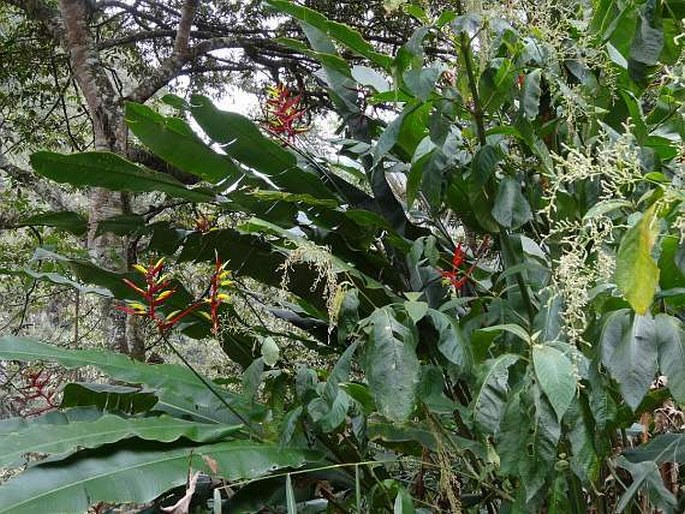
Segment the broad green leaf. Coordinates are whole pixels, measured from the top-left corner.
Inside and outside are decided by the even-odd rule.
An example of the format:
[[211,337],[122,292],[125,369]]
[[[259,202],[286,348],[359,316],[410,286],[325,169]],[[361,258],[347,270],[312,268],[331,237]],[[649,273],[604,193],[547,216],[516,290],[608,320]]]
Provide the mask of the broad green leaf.
[[177,118],[163,116],[146,106],[133,103],[126,103],[126,121],[131,130],[150,150],[169,163],[202,179],[215,184],[226,179],[238,179],[242,174],[239,168],[226,156],[217,153],[204,143],[185,121]]
[[375,64],[385,70],[390,71],[392,60],[389,56],[378,53],[371,44],[364,40],[360,33],[344,24],[326,19],[323,15],[307,7],[301,6],[285,0],[267,0],[267,4],[281,11],[294,17],[300,21],[314,27],[358,54],[368,59]]
[[604,200],[594,205],[587,211],[583,217],[584,221],[598,217],[604,216],[606,214],[620,208],[629,207],[633,204],[625,200]]
[[165,445],[147,445],[141,444],[129,449],[110,446],[102,449],[81,452],[65,460],[41,464],[33,467],[0,487],[0,513],[15,514],[33,514],[37,512],[85,512],[94,502],[123,503],[129,502],[144,503],[149,502],[171,488],[183,485],[186,481],[189,467],[211,475],[215,475],[202,457],[210,458],[217,464],[218,476],[231,481],[261,477],[283,468],[299,468],[307,462],[309,453],[294,449],[283,449],[275,445],[262,444],[245,441],[231,441],[198,446],[180,447]]
[[143,418],[124,418],[114,415],[105,415],[94,421],[75,422],[47,427],[40,424],[29,424],[22,430],[2,435],[0,451],[0,466],[5,467],[15,464],[27,453],[41,453],[55,455],[66,455],[85,448],[94,448],[134,437],[142,439],[163,442],[171,442],[183,437],[198,442],[210,442],[222,439],[240,429],[240,426],[232,426],[213,424],[202,424],[173,418],[165,415],[157,417]]
[[501,460],[501,472],[520,477],[525,493],[526,502],[530,501],[552,476],[555,463],[557,459],[557,446],[561,433],[561,426],[556,417],[553,409],[539,388],[533,384],[528,387],[515,393],[506,407],[497,439],[497,450]]
[[208,98],[200,95],[192,95],[191,100],[190,112],[203,130],[212,140],[222,145],[222,149],[229,155],[249,167],[265,174],[272,175],[297,166],[296,156],[263,135],[259,128],[249,119],[239,114],[218,109],[214,105]]
[[516,180],[512,178],[507,178],[499,182],[499,187],[492,213],[493,218],[501,225],[506,228],[515,229],[526,223],[532,219],[532,214],[530,206],[528,202],[522,193],[520,183]]
[[144,217],[139,215],[128,215],[125,214],[114,216],[98,221],[96,235],[100,235],[104,233],[112,233],[123,236],[137,233],[140,234],[145,232],[148,230],[146,221]]
[[659,469],[655,462],[643,462],[633,463],[619,459],[619,465],[630,472],[633,480],[621,497],[616,507],[616,512],[623,512],[641,489],[648,494],[650,505],[656,507],[658,511],[668,514],[674,513],[677,501],[672,492],[668,490],[665,486]]
[[601,335],[601,355],[602,363],[609,371],[612,377],[618,382],[622,396],[631,409],[635,410],[646,394],[657,371],[657,339],[655,331],[655,321],[651,317],[638,315],[632,316],[630,310],[624,309],[611,314],[604,325]]
[[535,373],[541,388],[554,409],[558,419],[561,419],[570,406],[575,395],[577,385],[575,376],[576,372],[570,360],[565,354],[553,347],[535,344],[532,353]]
[[473,362],[473,358],[470,346],[459,327],[452,318],[437,310],[430,309],[427,314],[438,334],[438,349],[449,361],[458,366],[461,372],[469,372]]
[[415,514],[415,510],[412,498],[408,491],[404,488],[400,487],[396,496],[393,508],[393,514]]
[[518,337],[526,342],[530,342],[531,338],[525,329],[519,325],[509,323],[505,324],[494,325],[486,327],[480,329],[481,332],[498,332],[505,331],[510,333]]
[[444,70],[443,66],[434,65],[425,68],[411,69],[406,71],[403,75],[404,82],[414,96],[415,95],[420,101],[426,101],[433,91],[436,82]]
[[479,149],[473,158],[471,165],[471,173],[468,179],[468,199],[477,221],[485,230],[492,232],[499,232],[499,226],[491,214],[494,203],[494,192],[490,190],[492,180],[491,180],[501,156],[498,150],[489,144]]
[[685,463],[685,434],[679,433],[659,434],[646,444],[641,445],[635,448],[625,450],[622,455],[625,459],[633,463],[646,462],[653,462],[659,465],[667,462],[678,463],[680,464]]
[[368,339],[364,345],[362,363],[367,379],[375,398],[380,413],[391,420],[399,422],[406,420],[412,413],[415,401],[415,391],[419,378],[419,362],[415,352],[416,341],[410,329],[396,319],[392,310],[388,308],[376,310],[367,320]]
[[484,373],[480,387],[474,399],[473,410],[476,422],[483,431],[490,434],[495,434],[498,430],[507,400],[509,373],[509,368],[519,360],[520,356],[513,354],[503,354],[497,358],[484,363]]
[[91,152],[66,155],[44,151],[35,153],[31,157],[31,164],[38,173],[57,182],[83,187],[101,187],[116,191],[145,192],[163,192],[171,196],[197,202],[210,202],[215,199],[215,195],[209,191],[197,189],[190,189],[171,176],[144,168],[138,166],[113,153],[101,152]]
[[267,337],[262,340],[261,351],[261,355],[264,360],[264,364],[268,366],[273,367],[278,361],[280,357],[280,351],[279,347],[273,338]]
[[541,92],[541,88],[540,84],[541,80],[541,71],[539,68],[532,71],[525,76],[522,91],[522,108],[525,118],[532,122],[538,115]]
[[428,312],[429,307],[427,302],[420,301],[408,301],[404,303],[404,308],[407,312],[407,313],[415,324],[425,317]]
[[655,317],[655,322],[656,336],[658,348],[658,357],[660,372],[667,376],[667,385],[675,401],[681,405],[685,404],[685,333],[682,322],[678,318],[664,314],[660,314]]
[[135,387],[111,384],[71,382],[64,387],[60,408],[87,406],[94,406],[104,411],[117,413],[134,414],[151,411],[158,400],[154,393]]
[[595,431],[600,429],[593,421],[591,411],[580,394],[574,401],[566,415],[569,427],[567,435],[571,448],[570,464],[571,469],[584,485],[593,482],[600,477],[601,463],[595,447]]
[[58,273],[50,272],[37,272],[27,268],[22,270],[10,270],[0,269],[0,275],[23,275],[41,281],[46,281],[58,285],[68,286],[84,294],[95,294],[104,297],[113,297],[112,293],[107,289],[99,287],[92,287],[73,280]]
[[62,212],[52,212],[34,215],[20,220],[17,226],[47,226],[67,231],[75,235],[80,236],[84,235],[88,231],[87,219],[76,212],[68,211]]
[[652,249],[659,231],[656,216],[656,205],[652,205],[644,214],[640,221],[630,228],[623,237],[618,250],[615,274],[615,281],[624,296],[631,306],[638,314],[643,315],[647,312],[652,302],[659,280],[659,269],[651,254]]
[[354,65],[351,70],[352,76],[359,84],[373,87],[378,92],[390,91],[390,85],[384,76],[372,68],[360,65]]
[[664,33],[662,20],[659,12],[658,0],[647,0],[640,9],[635,32],[632,40],[628,62],[628,70],[631,78],[643,88],[648,84],[651,67],[658,63],[664,44]]
[[[24,338],[14,337],[2,337],[0,341],[0,359],[23,361],[43,360],[57,362],[70,369],[86,366],[95,366],[115,379],[134,384],[143,384],[156,389],[159,400],[154,409],[176,416],[188,416],[204,422],[242,423],[239,419],[224,406],[191,371],[182,366],[165,364],[159,365],[149,365],[132,360],[124,355],[104,350],[70,350]],[[235,397],[230,393],[215,386],[213,387],[229,402]]]

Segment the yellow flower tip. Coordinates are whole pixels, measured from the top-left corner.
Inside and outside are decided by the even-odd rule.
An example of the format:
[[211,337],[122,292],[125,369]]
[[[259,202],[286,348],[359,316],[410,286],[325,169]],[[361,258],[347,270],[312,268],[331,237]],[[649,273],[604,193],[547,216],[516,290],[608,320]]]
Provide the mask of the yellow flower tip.
[[172,312],[166,316],[166,320],[170,320],[181,312],[180,310],[177,310]]
[[220,280],[224,280],[228,278],[231,274],[231,271],[229,270],[225,271],[223,271],[219,274],[219,278]]
[[211,316],[208,312],[204,311],[200,311],[199,314],[203,316],[205,318],[210,321],[212,321],[212,317]]
[[224,302],[230,301],[230,296],[227,294],[223,293],[219,293],[216,297],[219,301],[226,301]]
[[129,307],[141,313],[143,313],[147,312],[147,306],[141,303],[137,302],[131,302],[127,305],[129,305]]
[[160,277],[160,278],[156,280],[156,283],[159,284],[169,280],[170,278],[170,274],[165,274]]
[[134,264],[133,267],[135,270],[143,274],[144,275],[146,275],[148,271],[148,269],[143,266],[139,264]]
[[171,296],[174,292],[173,290],[164,290],[156,297],[156,301],[161,302],[165,300]]
[[233,285],[233,281],[229,280],[225,280],[221,282],[220,281],[220,286],[225,287],[229,287]]
[[160,268],[164,262],[166,258],[162,257],[155,263],[154,268]]

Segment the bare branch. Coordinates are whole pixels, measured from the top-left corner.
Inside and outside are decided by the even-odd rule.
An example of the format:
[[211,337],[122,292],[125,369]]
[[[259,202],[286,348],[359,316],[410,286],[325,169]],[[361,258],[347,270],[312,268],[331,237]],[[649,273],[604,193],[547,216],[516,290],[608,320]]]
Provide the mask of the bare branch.
[[191,28],[199,4],[199,0],[185,0],[182,11],[181,19],[179,23],[173,50],[173,54],[181,56],[185,55],[187,53]]

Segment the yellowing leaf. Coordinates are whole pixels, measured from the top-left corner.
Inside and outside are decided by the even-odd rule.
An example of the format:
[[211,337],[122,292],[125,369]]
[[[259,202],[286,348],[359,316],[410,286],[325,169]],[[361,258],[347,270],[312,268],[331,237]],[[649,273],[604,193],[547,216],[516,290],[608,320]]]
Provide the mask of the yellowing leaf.
[[643,315],[647,312],[652,302],[659,280],[659,269],[651,254],[659,230],[656,220],[656,206],[654,205],[646,211],[641,220],[627,231],[622,240],[618,251],[615,278],[617,286],[636,313]]

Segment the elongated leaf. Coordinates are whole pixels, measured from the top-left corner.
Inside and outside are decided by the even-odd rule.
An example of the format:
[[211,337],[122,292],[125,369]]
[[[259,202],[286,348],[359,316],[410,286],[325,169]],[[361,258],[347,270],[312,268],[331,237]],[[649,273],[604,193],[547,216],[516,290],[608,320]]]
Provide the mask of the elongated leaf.
[[659,367],[661,371],[667,378],[667,384],[670,391],[675,400],[680,404],[685,404],[685,332],[681,321],[674,317],[664,314],[660,314],[655,317],[656,333],[658,348],[658,353]]
[[509,372],[509,368],[519,360],[520,356],[513,354],[503,354],[496,359],[485,362],[485,371],[480,388],[473,402],[473,410],[476,421],[480,428],[491,435],[497,432],[507,399]]
[[226,156],[217,153],[204,143],[185,121],[178,118],[165,117],[146,106],[133,103],[126,103],[126,121],[131,130],[150,150],[169,163],[200,178],[209,182],[216,183],[228,178],[237,179],[243,174],[239,168]]
[[656,463],[652,462],[645,462],[633,463],[619,460],[620,465],[631,473],[633,480],[620,499],[616,507],[616,512],[623,512],[641,489],[647,490],[651,504],[659,509],[659,511],[669,514],[675,512],[676,503],[676,499],[671,491],[666,488]]
[[419,379],[419,362],[415,352],[416,342],[410,329],[397,321],[390,308],[376,310],[368,320],[369,337],[364,347],[363,367],[380,413],[393,421],[404,421],[411,415],[414,406],[416,385]]
[[54,212],[34,215],[24,219],[20,220],[18,226],[45,226],[52,227],[67,231],[78,236],[84,235],[88,230],[86,218],[75,212],[68,211],[62,212]]
[[309,24],[340,43],[346,46],[351,50],[366,58],[387,71],[390,71],[390,67],[392,63],[392,58],[388,56],[378,53],[371,44],[364,40],[360,33],[341,23],[328,20],[321,14],[307,7],[301,6],[285,0],[267,0],[267,3],[277,9],[294,17],[304,23]]
[[533,349],[533,364],[540,386],[553,407],[558,419],[561,419],[570,406],[576,391],[575,371],[571,362],[565,354],[551,346],[535,345]]
[[190,112],[203,130],[212,140],[222,145],[222,149],[229,155],[249,167],[266,174],[272,175],[294,167],[298,164],[294,155],[263,135],[257,126],[249,119],[239,114],[217,109],[208,98],[200,95],[192,95],[191,100]]
[[112,293],[107,289],[99,287],[93,287],[82,284],[60,274],[52,272],[37,272],[27,268],[22,270],[12,270],[0,269],[0,275],[13,275],[30,277],[36,280],[49,282],[58,285],[67,286],[85,294],[96,294],[105,297],[113,297]]
[[611,314],[602,330],[601,339],[602,364],[608,369],[611,375],[619,384],[621,394],[631,408],[635,410],[648,390],[657,370],[657,341],[654,321],[651,317],[639,316],[632,317],[629,310],[624,309]]
[[651,254],[658,232],[658,225],[656,221],[656,205],[648,209],[638,223],[629,229],[623,237],[617,255],[615,278],[616,284],[635,311],[640,315],[644,315],[651,305],[659,280],[659,269]]
[[522,339],[523,341],[528,342],[530,341],[530,336],[522,326],[518,325],[509,323],[505,324],[494,325],[480,329],[480,331],[485,333],[492,332],[498,332],[505,331],[510,333]]
[[[203,383],[189,369],[176,365],[149,365],[132,360],[124,355],[103,350],[70,350],[38,342],[30,339],[14,337],[2,337],[0,341],[0,359],[24,361],[43,360],[57,362],[68,368],[77,368],[90,365],[102,370],[113,378],[135,384],[144,384],[157,390],[159,401],[155,408],[176,416],[189,416],[205,422],[219,422],[236,424],[242,422],[215,398]],[[214,386],[227,401],[233,401],[234,395]]]
[[680,464],[685,463],[685,434],[679,434],[672,433],[668,434],[662,434],[655,437],[647,443],[636,448],[625,450],[622,454],[625,459],[631,462],[635,463],[652,461],[659,465],[668,462],[678,463]]
[[531,121],[535,119],[538,115],[541,92],[540,82],[541,82],[541,69],[536,69],[526,75],[524,79],[522,95],[522,106],[523,112],[526,118]]
[[60,408],[93,406],[107,412],[122,413],[131,415],[150,411],[158,401],[154,393],[135,387],[109,384],[72,382],[64,387]]
[[140,167],[113,153],[101,152],[92,152],[64,155],[52,152],[37,152],[31,156],[31,164],[38,173],[57,182],[83,187],[101,187],[116,191],[145,192],[152,192],[161,191],[171,196],[198,202],[204,202],[213,201],[215,197],[214,193],[204,190],[187,188],[182,183],[168,175]]
[[189,467],[214,475],[202,457],[212,458],[218,468],[218,475],[229,480],[255,478],[283,468],[298,468],[306,462],[308,454],[296,449],[282,449],[275,445],[268,445],[242,441],[231,441],[193,447],[178,447],[158,445],[140,445],[135,449],[109,448],[82,452],[62,461],[35,466],[0,487],[0,513],[17,514],[44,512],[85,512],[91,504],[100,501],[119,503],[128,502],[144,503],[152,500],[167,490],[185,483]]
[[468,372],[473,362],[473,358],[470,347],[460,328],[452,319],[441,312],[433,309],[428,310],[428,316],[439,335],[438,344],[438,349],[449,361],[458,366],[464,372]]
[[531,220],[532,216],[530,205],[522,193],[520,183],[512,178],[507,178],[500,182],[498,191],[492,211],[493,218],[503,227],[515,229]]
[[2,435],[0,451],[0,466],[4,467],[17,463],[23,455],[30,452],[62,455],[71,453],[84,448],[94,448],[107,444],[134,437],[161,442],[171,442],[183,437],[198,442],[210,442],[222,439],[240,429],[240,425],[232,426],[213,424],[202,424],[173,418],[165,415],[158,417],[128,419],[113,415],[105,415],[94,421],[72,422],[68,424],[52,426],[48,429],[42,424],[30,424],[20,431]]

